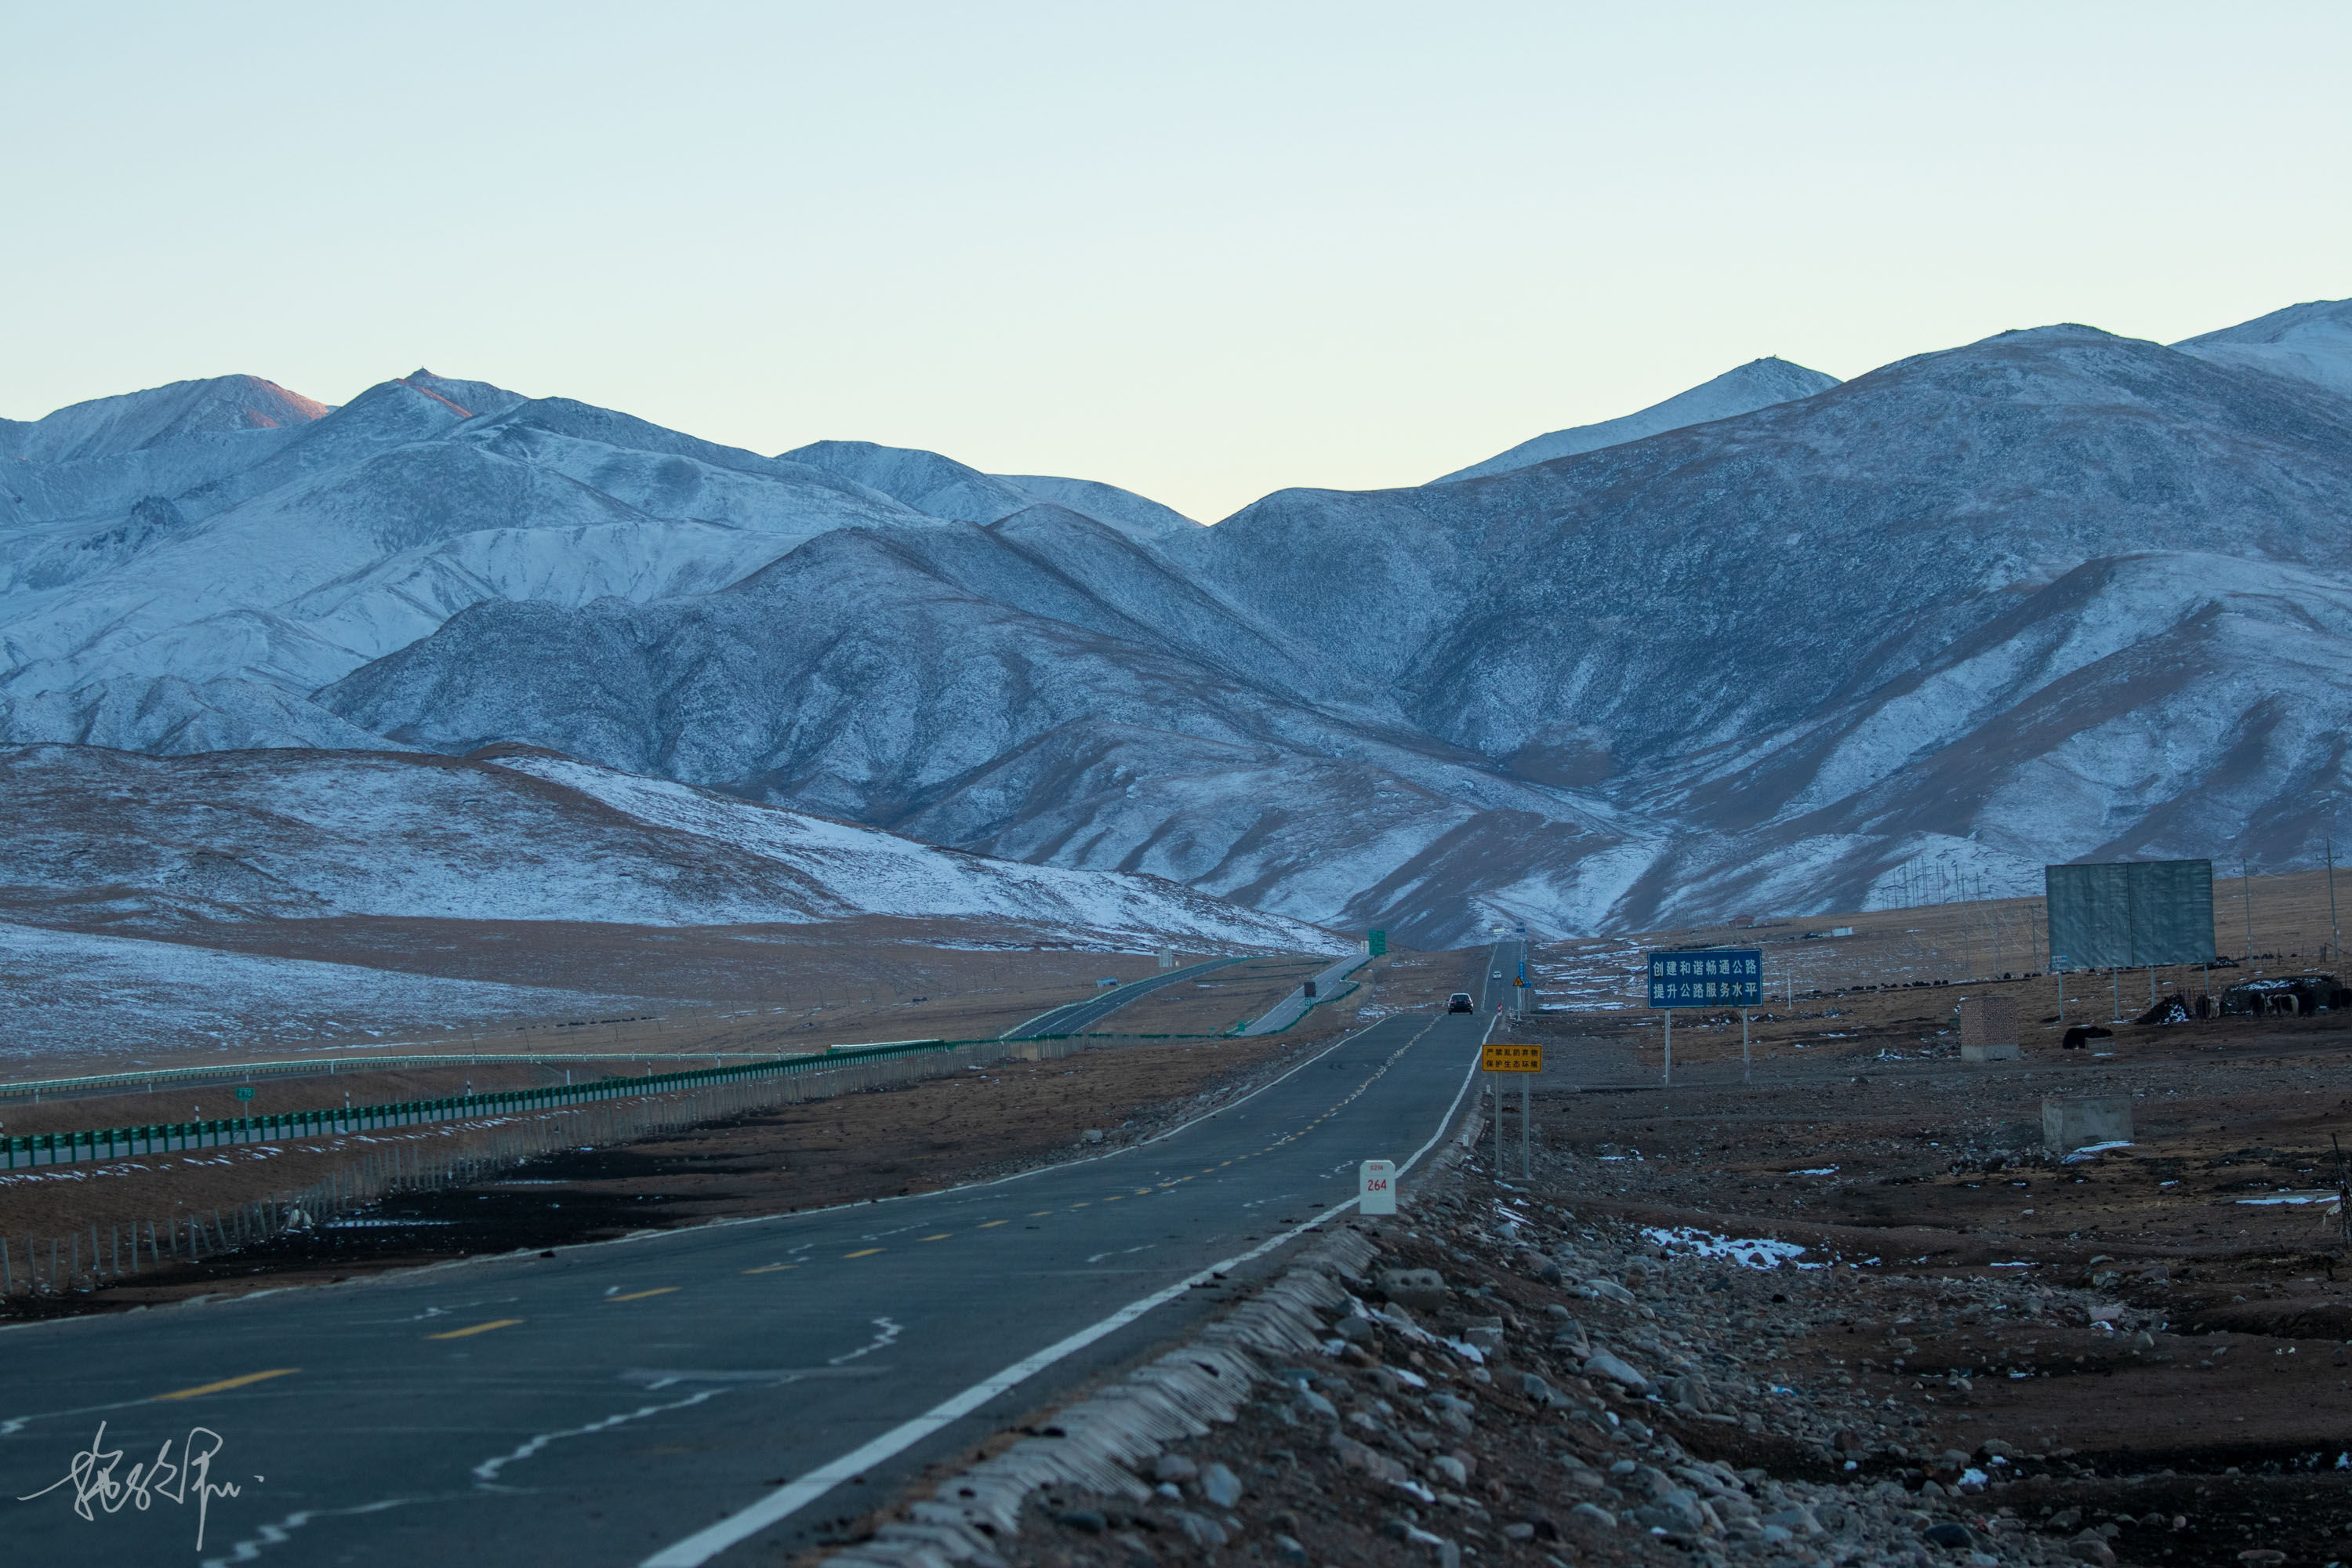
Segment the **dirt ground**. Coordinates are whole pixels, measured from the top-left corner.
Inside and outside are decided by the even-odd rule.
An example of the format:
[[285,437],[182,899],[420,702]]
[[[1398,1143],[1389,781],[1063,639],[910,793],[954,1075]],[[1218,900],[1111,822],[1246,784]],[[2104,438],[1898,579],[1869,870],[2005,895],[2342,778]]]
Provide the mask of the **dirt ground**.
[[[1707,1046],[1712,1081],[1658,1086],[1656,1050],[1620,1017],[1547,1017],[1527,1027],[1548,1047],[1526,1176],[1516,1095],[1505,1097],[1500,1181],[1491,1142],[1377,1231],[1385,1265],[1438,1270],[1447,1293],[1402,1315],[1422,1335],[1379,1317],[1348,1329],[1231,1426],[1178,1449],[1160,1497],[1144,1508],[1075,1491],[1045,1496],[1001,1554],[1018,1568],[1261,1560],[1327,1565],[1627,1562],[2337,1564],[2352,1556],[2352,1270],[2333,1200],[2336,1140],[2352,1144],[2352,1037],[2333,1016],[2117,1031],[2113,1058],[2034,1047],[2020,1061],[1980,1066],[1919,1053],[1916,991],[1855,1038],[1778,1052],[1738,1082],[1737,1030]],[[2090,1091],[2130,1095],[2136,1121],[2128,1145],[2070,1154],[2041,1148],[2041,1100]],[[1232,1472],[1239,1496],[1221,1506],[1202,1489],[1213,1463]],[[1367,1310],[1383,1310],[1377,1268],[1355,1284]],[[1615,1381],[1594,1350],[1618,1357],[1637,1381]],[[1912,1047],[1901,1061],[1877,1059],[1900,1030]],[[1482,1367],[1444,1342],[1484,1344]]]
[[[1643,998],[1639,978],[1649,951],[1721,945],[1759,948],[1764,955],[1768,994],[1787,1007],[1816,992],[1849,992],[1864,986],[1927,988],[1917,983],[1982,984],[2004,975],[2039,977],[2021,988],[2033,1016],[2053,1011],[2056,981],[2048,976],[2045,900],[2036,898],[1923,903],[1912,907],[1792,919],[1738,920],[1726,925],[1538,943],[1533,967],[1547,1006],[1574,1012],[1639,1009]],[[2242,968],[2214,970],[2216,981],[2254,971],[2327,970],[2340,962],[2339,919],[2352,913],[2352,875],[2347,878],[2341,910],[2331,898],[2327,873],[2315,871],[2249,878],[2215,877],[2213,953],[2235,959]],[[2068,1022],[2104,1021],[2113,1011],[2114,991],[2105,976],[2068,975]],[[2135,970],[2122,977],[2121,995],[2135,1016],[2147,1003],[2147,974]],[[2201,989],[2199,970],[2188,966],[2157,969],[2158,988]],[[2076,1005],[2099,1010],[2076,1016]]]
[[[1327,1006],[1286,1035],[1108,1045],[1054,1061],[1003,1061],[986,1070],[742,1115],[670,1136],[537,1159],[467,1186],[396,1195],[354,1217],[414,1223],[331,1227],[41,1303],[18,1296],[0,1304],[0,1315],[113,1310],[194,1294],[299,1283],[488,1250],[548,1247],[728,1215],[777,1213],[953,1184],[1068,1157],[1091,1128],[1113,1142],[1141,1135],[1241,1092],[1360,1022],[1356,1013]],[[25,1240],[285,1196],[402,1136],[444,1138],[446,1124],[356,1138],[313,1139],[0,1174],[0,1230],[21,1249]],[[348,1084],[376,1084],[387,1100],[450,1089],[451,1069],[317,1078],[262,1085],[257,1110],[337,1103]],[[1390,1005],[1434,1005],[1463,964],[1422,962],[1381,988]],[[62,1110],[131,1107],[144,1097],[76,1101]],[[486,1068],[474,1073],[475,1088],[505,1087]],[[499,1068],[520,1080],[562,1069]]]
[[[246,1038],[231,1044],[157,1035],[131,1048],[95,1048],[65,1039],[8,1039],[11,1078],[119,1072],[130,1065],[178,1067],[308,1056],[433,1051],[672,1053],[706,1049],[799,1050],[829,1041],[992,1037],[1042,1012],[1093,994],[1101,977],[1130,982],[1159,972],[1157,953],[1082,950],[1013,923],[868,919],[796,926],[657,928],[578,921],[473,921],[342,917],[329,919],[202,923],[128,934],[261,956],[325,961],[421,975],[611,994],[617,1005],[589,1016],[573,1010],[476,1019],[364,1016],[333,1036],[294,1035],[258,1016]],[[1180,965],[1213,955],[1178,952]]]

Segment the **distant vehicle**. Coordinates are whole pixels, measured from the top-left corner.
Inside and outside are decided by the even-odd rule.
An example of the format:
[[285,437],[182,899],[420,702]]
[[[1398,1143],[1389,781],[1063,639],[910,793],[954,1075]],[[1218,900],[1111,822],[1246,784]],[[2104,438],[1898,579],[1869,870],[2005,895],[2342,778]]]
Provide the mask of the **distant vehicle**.
[[1450,996],[1446,1009],[1448,1013],[1475,1013],[1475,1005],[1469,994],[1456,992]]
[[1500,980],[1503,976],[1501,971],[1496,971],[1491,973],[1491,978]]

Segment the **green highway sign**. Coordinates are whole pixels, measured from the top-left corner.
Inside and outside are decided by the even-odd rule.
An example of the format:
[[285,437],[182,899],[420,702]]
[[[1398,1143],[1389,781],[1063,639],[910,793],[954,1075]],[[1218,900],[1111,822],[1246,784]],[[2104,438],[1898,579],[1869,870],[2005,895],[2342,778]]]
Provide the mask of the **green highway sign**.
[[1374,957],[1384,956],[1387,951],[1387,935],[1385,930],[1373,930],[1369,931],[1366,942],[1366,950],[1369,955]]
[[234,1093],[236,1099],[240,1101],[249,1101],[255,1099],[256,1091],[251,1086],[239,1086],[235,1089]]

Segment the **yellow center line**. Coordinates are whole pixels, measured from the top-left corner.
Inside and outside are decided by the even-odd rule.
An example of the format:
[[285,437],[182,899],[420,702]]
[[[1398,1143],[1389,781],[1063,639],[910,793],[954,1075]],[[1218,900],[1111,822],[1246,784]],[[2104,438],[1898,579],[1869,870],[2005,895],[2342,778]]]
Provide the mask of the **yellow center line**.
[[1090,1206],[1088,1203],[1084,1201],[1079,1201],[1069,1205],[1072,1209],[1087,1206]]
[[845,1260],[856,1258],[877,1254],[885,1249],[878,1247],[871,1247],[852,1252],[844,1256]]
[[455,1340],[519,1324],[526,1321],[519,1318],[510,1318],[491,1321],[467,1327],[424,1336],[428,1340],[436,1341]]
[[929,1242],[950,1238],[952,1233],[940,1233],[918,1239],[921,1241]]
[[1116,1194],[1108,1197],[1101,1201],[1107,1203],[1121,1201],[1123,1194]]
[[781,1263],[747,1269],[742,1271],[745,1275],[757,1275],[770,1272],[788,1270],[798,1266],[792,1263]]
[[234,1389],[299,1372],[299,1368],[281,1368],[245,1374],[205,1384],[152,1396],[156,1401],[182,1400]]
[[674,1292],[681,1288],[676,1287],[661,1287],[605,1298],[608,1303],[625,1302]]
[[1042,1217],[1051,1215],[1056,1211],[1044,1210],[1042,1211],[1034,1211],[1026,1217]]
[[1002,1226],[1010,1222],[1003,1220],[997,1220],[995,1221],[984,1222],[975,1228],[990,1228]]

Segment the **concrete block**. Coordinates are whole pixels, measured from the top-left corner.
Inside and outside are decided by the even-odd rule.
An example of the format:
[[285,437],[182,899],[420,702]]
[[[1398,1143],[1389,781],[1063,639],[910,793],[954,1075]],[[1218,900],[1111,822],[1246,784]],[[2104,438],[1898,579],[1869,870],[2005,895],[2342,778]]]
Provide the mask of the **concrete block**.
[[[1961,1041],[1964,1054],[1970,1046],[1981,1047],[2011,1047],[2006,1055],[2014,1057],[2019,1041],[2018,1009],[2014,997],[1988,995],[1965,997],[1959,1004]],[[2000,1057],[1971,1057],[1967,1059],[2005,1059]]]
[[1964,1042],[1961,1047],[1961,1058],[1966,1061],[1984,1062],[2019,1058],[2021,1055],[2021,1046],[2013,1042],[2000,1044],[1975,1044]]
[[2049,1152],[2062,1153],[2093,1144],[2131,1141],[2133,1137],[2132,1100],[2128,1095],[2045,1099],[2042,1102],[2043,1145]]

